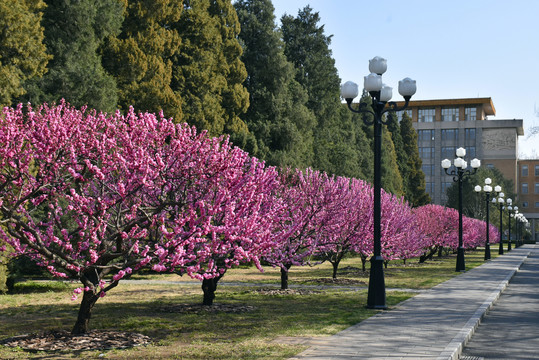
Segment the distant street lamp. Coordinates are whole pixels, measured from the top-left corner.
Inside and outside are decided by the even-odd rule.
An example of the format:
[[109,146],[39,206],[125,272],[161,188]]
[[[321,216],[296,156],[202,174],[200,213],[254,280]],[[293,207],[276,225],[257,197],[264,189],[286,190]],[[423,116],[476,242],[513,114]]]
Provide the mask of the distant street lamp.
[[516,212],[514,214],[514,221],[515,235],[515,248],[517,248],[520,246],[519,239],[519,217],[520,213]]
[[341,87],[341,95],[346,101],[349,109],[355,113],[369,113],[374,116],[373,121],[369,121],[365,118],[362,119],[367,126],[374,125],[374,176],[373,187],[374,191],[373,216],[374,220],[373,239],[373,255],[371,259],[371,263],[367,304],[367,308],[380,309],[387,309],[383,266],[384,260],[381,254],[381,155],[382,125],[387,125],[382,116],[388,111],[401,111],[407,107],[411,98],[416,93],[416,82],[407,77],[399,82],[398,90],[405,100],[405,104],[399,108],[395,102],[389,102],[392,96],[392,88],[382,83],[382,75],[387,69],[387,60],[377,56],[369,61],[369,68],[370,74],[364,78],[364,88],[369,94],[372,100],[372,110],[369,109],[367,104],[361,101],[357,109],[352,108],[352,100],[359,95],[358,85],[350,81],[344,83]]
[[517,247],[519,247],[523,245],[523,230],[527,222],[527,220],[523,214],[521,213],[517,213],[519,214],[515,214],[515,221],[517,221],[516,225],[518,230],[517,231],[517,238],[518,242],[517,243]]
[[502,190],[500,186],[495,186],[495,190],[497,193],[498,198],[493,198],[493,203],[497,202],[499,204],[500,218],[499,234],[500,239],[499,244],[499,252],[498,250],[499,255],[503,255],[504,254],[503,245],[503,217],[502,219],[503,211],[504,198],[505,194],[500,190]]
[[480,160],[474,158],[471,162],[472,170],[466,170],[467,166],[467,162],[463,159],[467,151],[461,147],[456,150],[456,158],[454,159],[453,164],[454,168],[450,170],[452,164],[450,160],[444,159],[441,163],[441,165],[447,175],[453,176],[453,181],[458,183],[458,201],[459,223],[459,240],[457,254],[456,271],[465,271],[465,264],[463,243],[462,214],[462,198],[463,178],[475,174],[480,165]]
[[513,216],[512,211],[513,209],[511,205],[512,205],[512,200],[513,199],[509,198],[507,200],[507,205],[506,209],[508,210],[508,219],[509,223],[508,234],[508,249],[506,250],[510,251],[512,250],[511,239],[511,219]]
[[[490,233],[489,215],[490,201],[490,194],[492,191],[492,186],[489,186],[492,182],[491,178],[485,178],[485,184],[482,189],[480,185],[475,186],[475,191],[479,194],[482,190],[485,194],[486,204],[486,234],[485,251],[484,260],[490,260],[491,256],[490,249],[489,233]],[[496,187],[499,188],[499,186]],[[501,187],[500,190],[501,192]]]

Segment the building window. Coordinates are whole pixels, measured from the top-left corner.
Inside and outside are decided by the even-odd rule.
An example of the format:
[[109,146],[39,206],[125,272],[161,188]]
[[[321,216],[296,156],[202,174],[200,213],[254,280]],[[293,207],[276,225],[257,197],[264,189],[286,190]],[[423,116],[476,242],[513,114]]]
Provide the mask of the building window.
[[528,165],[521,165],[521,176],[526,177],[528,176]]
[[455,147],[442,147],[441,150],[441,158],[444,159],[451,159],[455,158],[456,154],[456,150]]
[[441,120],[444,121],[459,121],[459,109],[457,108],[442,108],[441,111]]
[[535,194],[539,194],[539,183],[535,183],[534,188],[534,192]]
[[528,208],[529,205],[527,201],[523,201],[525,202],[522,202],[522,207],[524,208]]
[[535,176],[539,176],[539,165],[535,165]]
[[434,122],[435,118],[435,109],[433,108],[431,109],[419,109],[418,112],[418,122]]
[[476,107],[466,107],[465,110],[465,121],[473,121],[477,120],[476,111],[477,111]]
[[475,142],[476,138],[476,129],[474,128],[466,128],[465,131],[465,142]]
[[528,183],[522,183],[521,186],[521,190],[522,194],[528,194]]
[[474,146],[469,146],[471,147],[466,147],[466,154],[469,159],[477,158],[476,157],[476,147]]
[[539,202],[535,202],[535,208],[539,208]]
[[441,132],[442,141],[449,141],[454,142],[458,141],[458,129],[442,129]]
[[401,122],[404,114],[406,114],[411,120],[412,118],[412,110],[410,109],[405,110],[397,111],[396,114],[399,122]]
[[429,160],[434,159],[434,147],[420,147],[418,148],[419,152],[419,156],[420,156],[422,160]]
[[434,130],[418,130],[418,141],[433,141],[434,139]]
[[485,166],[489,169],[494,169],[495,168],[493,164],[490,163]]

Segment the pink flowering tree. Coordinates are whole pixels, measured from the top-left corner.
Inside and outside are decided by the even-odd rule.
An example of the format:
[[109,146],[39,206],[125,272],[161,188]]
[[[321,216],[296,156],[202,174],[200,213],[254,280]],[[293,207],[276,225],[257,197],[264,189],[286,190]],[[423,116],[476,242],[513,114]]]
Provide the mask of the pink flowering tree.
[[[176,145],[171,143],[170,153],[164,152],[163,161],[169,165],[160,180],[167,187],[167,203],[154,218],[159,227],[154,230],[164,238],[152,269],[158,271],[172,271],[201,280],[204,294],[203,304],[212,306],[218,282],[229,268],[245,263],[252,263],[262,271],[260,260],[263,254],[268,253],[273,248],[274,236],[272,230],[276,215],[281,209],[280,202],[276,196],[279,184],[277,171],[273,168],[266,168],[264,164],[238,148],[233,148],[226,139],[208,139],[206,144],[196,144],[195,148],[186,147],[184,139]],[[158,193],[147,201],[157,207],[161,202],[162,194]]]
[[415,221],[415,227],[424,237],[423,253],[420,257],[420,262],[430,259],[435,253],[440,251],[444,247],[456,249],[458,242],[458,211],[454,209],[445,207],[440,205],[429,204],[413,209]]
[[43,106],[39,109],[5,108],[0,123],[0,212],[3,225],[0,229],[0,238],[12,246],[16,254],[28,255],[57,277],[81,281],[73,296],[84,293],[72,333],[83,333],[87,331],[92,308],[100,297],[116,286],[121,279],[140,269],[150,267],[156,270],[173,269],[200,279],[208,279],[222,275],[223,269],[245,261],[253,261],[258,265],[258,254],[265,250],[269,231],[254,230],[258,221],[267,226],[272,210],[271,190],[276,184],[276,173],[254,159],[249,160],[241,150],[232,149],[225,139],[208,138],[205,133],[197,134],[195,129],[149,114],[136,115],[132,110],[125,116],[117,113],[112,116],[77,110],[63,103],[54,107]]
[[[332,277],[336,280],[339,265],[343,258],[350,253],[364,253],[369,248],[368,243],[372,241],[373,233],[373,193],[372,186],[363,180],[344,178],[346,177],[338,177],[335,181],[336,188],[331,205],[331,215],[329,218],[330,222],[323,228],[316,253],[322,260],[331,262],[333,268]],[[372,252],[372,245],[369,250]]]
[[288,289],[288,271],[293,266],[302,266],[306,264],[314,253],[323,232],[331,225],[335,215],[334,210],[336,194],[340,191],[334,177],[330,177],[325,173],[308,169],[304,171],[298,170],[294,171],[286,170],[281,173],[281,186],[278,196],[284,205],[275,220],[274,229],[274,248],[264,256],[264,260],[271,265],[280,268],[281,274],[281,289]]
[[386,265],[391,260],[404,260],[421,255],[427,245],[426,236],[416,227],[416,223],[413,211],[409,204],[401,197],[385,192],[382,193],[381,206],[381,231],[382,253]]

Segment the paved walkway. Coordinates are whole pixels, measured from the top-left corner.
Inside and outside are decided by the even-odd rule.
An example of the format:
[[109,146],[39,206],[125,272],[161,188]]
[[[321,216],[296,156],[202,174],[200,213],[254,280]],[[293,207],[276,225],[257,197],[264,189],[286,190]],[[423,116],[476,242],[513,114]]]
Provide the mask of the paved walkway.
[[516,359],[539,359],[539,250],[534,250],[521,267],[506,289],[483,320],[470,341],[464,349],[461,359],[473,360]]
[[525,245],[508,253],[417,295],[401,303],[394,309],[380,313],[331,337],[318,340],[313,346],[290,360],[368,359],[375,360],[386,359],[390,360],[405,359],[434,359],[439,360],[458,359],[463,347],[473,334],[483,316],[497,299],[526,259],[533,252],[539,252],[534,245]]

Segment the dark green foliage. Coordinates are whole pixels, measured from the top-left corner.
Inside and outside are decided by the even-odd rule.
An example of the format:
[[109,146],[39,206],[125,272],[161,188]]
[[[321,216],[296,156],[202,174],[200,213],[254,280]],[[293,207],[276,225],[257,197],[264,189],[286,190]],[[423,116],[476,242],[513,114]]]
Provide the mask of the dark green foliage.
[[400,196],[404,196],[403,180],[398,165],[396,152],[391,137],[390,133],[386,126],[383,126],[382,131],[382,151],[381,158],[382,162],[381,166],[382,188],[388,192]]
[[139,0],[128,0],[125,5],[124,20],[121,33],[116,37],[110,37],[103,49],[103,62],[106,69],[115,77],[118,89],[118,106],[125,111],[132,105],[136,111],[157,113],[162,110],[167,117],[172,117],[178,122],[182,120],[181,95],[172,88],[173,74],[173,59],[179,52],[181,41],[178,31],[174,27],[180,19],[183,8],[180,1],[158,0],[151,1]]
[[0,106],[12,106],[16,98],[27,93],[25,82],[40,77],[45,73],[47,63],[50,58],[43,43],[44,36],[41,21],[44,2],[40,0],[1,0],[0,5],[0,49]]
[[408,180],[407,173],[408,175],[408,155],[405,150],[403,140],[401,135],[401,131],[399,122],[395,112],[392,111],[387,113],[387,129],[390,133],[391,137],[395,150],[397,161],[398,167],[402,177],[404,191],[407,192]]
[[308,99],[307,93],[295,79],[295,70],[292,64],[288,62],[284,54],[284,44],[275,23],[274,9],[270,0],[239,0],[235,5],[241,26],[240,41],[243,46],[242,59],[249,75],[245,81],[245,85],[249,93],[250,106],[243,118],[257,139],[258,149],[252,154],[274,165],[302,168],[312,165],[313,152],[312,154],[313,130],[316,120],[313,114],[305,105]]
[[68,102],[77,107],[87,105],[92,108],[105,111],[112,111],[116,109],[117,103],[117,92],[114,78],[105,71],[102,65],[99,49],[107,37],[118,33],[122,22],[122,7],[118,0],[46,0],[47,7],[44,12],[43,23],[45,30],[45,44],[49,53],[53,55],[53,59],[48,63],[48,72],[42,79],[28,82],[28,94],[22,99],[33,103],[50,102],[57,102],[63,98]]
[[247,110],[249,103],[249,94],[242,84],[248,76],[241,58],[242,49],[238,39],[240,27],[236,11],[229,0],[184,0],[184,7],[177,29],[182,41],[178,55],[174,57],[174,67],[173,88],[182,95],[183,120],[199,128],[208,130],[210,135],[231,134],[234,142],[241,147],[249,149],[256,147],[256,141],[240,117]]
[[404,182],[404,192],[405,198],[412,206],[416,207],[428,204],[431,200],[430,197],[426,191],[425,175],[422,170],[422,161],[420,157],[417,142],[417,133],[413,127],[411,118],[404,112],[400,125],[400,134],[402,141],[403,150],[402,159],[406,161],[406,165],[401,167],[401,172]]
[[351,113],[341,105],[340,94],[340,82],[330,48],[331,36],[325,35],[324,25],[319,25],[320,19],[319,15],[308,6],[299,11],[297,17],[286,15],[281,19],[283,39],[285,44],[285,54],[287,58],[294,66],[296,70],[296,79],[301,86],[306,89],[308,96],[307,107],[316,116],[316,125],[313,130],[314,139],[313,146],[313,167],[337,175],[366,178],[369,170],[361,168],[364,163],[364,149],[365,141],[361,129],[352,119]]

